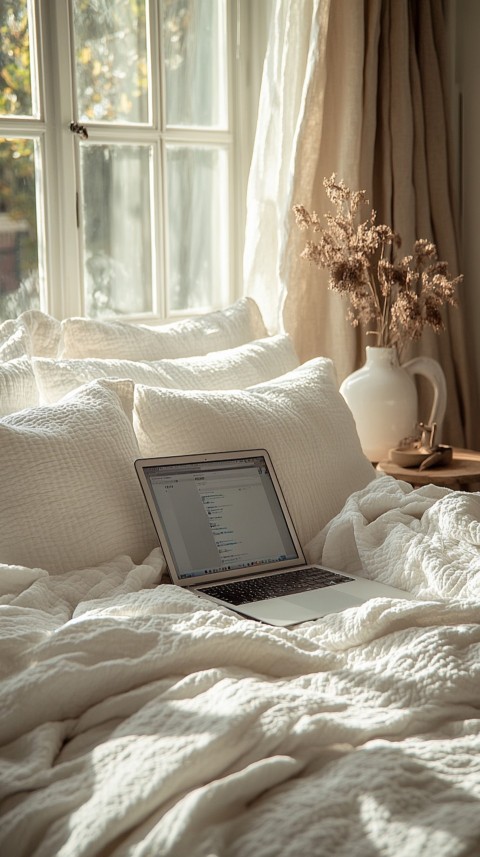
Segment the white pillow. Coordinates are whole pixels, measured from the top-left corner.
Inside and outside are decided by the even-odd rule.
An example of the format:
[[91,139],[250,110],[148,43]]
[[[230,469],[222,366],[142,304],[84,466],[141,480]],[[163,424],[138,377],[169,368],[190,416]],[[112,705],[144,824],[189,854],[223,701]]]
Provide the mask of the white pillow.
[[4,363],[0,362],[0,417],[4,416],[23,409],[38,405],[39,401],[39,394],[35,377],[30,359],[26,357],[19,357]]
[[62,322],[63,347],[60,356],[65,358],[86,357],[115,358],[137,361],[179,358],[206,354],[212,351],[233,347],[266,336],[267,332],[258,305],[251,298],[242,298],[230,307],[198,317],[155,327],[131,324],[118,321],[98,321],[81,318],[69,318]]
[[100,381],[85,387],[58,405],[33,408],[4,418],[0,423],[0,462],[2,477],[0,484],[0,562],[42,568],[54,573],[93,566],[124,553],[137,562],[143,561],[153,547],[158,544],[133,466],[138,450],[131,422],[131,410],[133,402],[133,384],[128,381]]
[[280,334],[230,349],[212,352],[204,356],[147,362],[94,358],[63,360],[55,360],[48,358],[33,358],[33,365],[42,400],[51,404],[82,384],[101,377],[128,378],[135,382],[151,386],[182,389],[240,389],[268,380],[291,370],[300,364],[289,336]]
[[0,325],[0,360],[4,361],[25,355],[30,356],[35,355],[53,357],[57,356],[60,342],[61,326],[58,320],[38,310],[29,310],[24,312],[15,319],[8,319]]
[[0,361],[2,362],[11,360],[31,353],[31,346],[30,335],[24,324],[17,319],[9,319],[0,324]]
[[219,392],[183,391],[160,389],[140,385],[135,387],[134,425],[142,457],[265,447],[270,453],[301,541],[304,545],[340,510],[351,493],[363,487],[375,477],[375,470],[362,452],[352,415],[338,389],[331,361],[324,358],[316,358],[282,377],[243,391]]
[[31,355],[50,357],[56,357],[59,350],[61,334],[61,322],[49,315],[38,310],[28,310],[21,314],[18,320],[23,323],[29,333],[31,342]]

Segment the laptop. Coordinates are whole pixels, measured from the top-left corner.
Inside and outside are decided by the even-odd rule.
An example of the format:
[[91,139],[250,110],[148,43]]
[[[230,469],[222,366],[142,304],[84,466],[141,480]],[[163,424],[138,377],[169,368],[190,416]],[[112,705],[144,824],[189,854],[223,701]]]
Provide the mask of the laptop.
[[240,614],[276,626],[288,626],[315,619],[359,604],[374,597],[412,599],[410,594],[396,588],[322,566],[307,563],[268,452],[262,448],[249,450],[170,457],[138,459],[135,466],[166,561],[172,582],[203,598],[207,598]]

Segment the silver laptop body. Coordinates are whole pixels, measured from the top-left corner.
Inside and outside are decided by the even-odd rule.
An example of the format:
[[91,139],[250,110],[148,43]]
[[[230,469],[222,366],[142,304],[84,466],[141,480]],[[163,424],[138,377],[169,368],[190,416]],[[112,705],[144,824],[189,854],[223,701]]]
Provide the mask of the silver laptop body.
[[202,597],[215,601],[245,616],[277,626],[288,626],[319,618],[376,597],[412,599],[411,594],[395,588],[321,566],[307,564],[268,452],[262,449],[143,459],[136,460],[135,466],[166,560],[172,582]]

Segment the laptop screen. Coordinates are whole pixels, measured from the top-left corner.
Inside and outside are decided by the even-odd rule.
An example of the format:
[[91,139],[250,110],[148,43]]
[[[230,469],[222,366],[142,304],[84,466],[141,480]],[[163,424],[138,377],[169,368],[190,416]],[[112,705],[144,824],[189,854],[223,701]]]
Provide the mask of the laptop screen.
[[234,573],[276,565],[294,564],[304,561],[301,551],[297,550],[265,456],[260,454],[213,460],[167,462],[142,466],[147,488],[147,497],[151,510],[153,500],[155,513],[153,517],[160,539],[179,581],[210,575],[230,577]]

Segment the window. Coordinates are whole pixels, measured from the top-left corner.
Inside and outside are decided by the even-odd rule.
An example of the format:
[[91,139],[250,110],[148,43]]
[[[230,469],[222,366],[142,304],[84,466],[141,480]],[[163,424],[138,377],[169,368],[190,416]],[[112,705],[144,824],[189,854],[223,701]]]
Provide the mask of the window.
[[[144,320],[169,318],[226,305],[238,296],[241,277],[244,196],[254,128],[251,114],[246,121],[242,104],[256,104],[259,81],[252,81],[248,33],[251,26],[267,31],[268,0],[143,0],[2,0],[0,7],[0,321],[37,307],[60,318],[70,315],[115,316]],[[266,48],[258,34],[251,41],[258,53]],[[239,52],[239,33],[245,33]]]

